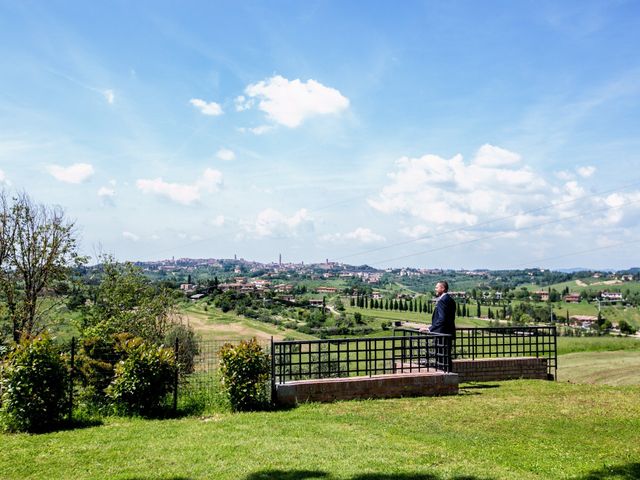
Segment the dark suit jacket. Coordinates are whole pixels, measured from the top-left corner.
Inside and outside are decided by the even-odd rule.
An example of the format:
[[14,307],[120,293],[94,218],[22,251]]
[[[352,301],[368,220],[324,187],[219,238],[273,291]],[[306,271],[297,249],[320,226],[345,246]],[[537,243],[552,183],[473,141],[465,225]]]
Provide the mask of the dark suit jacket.
[[455,335],[455,324],[456,304],[452,297],[448,293],[444,293],[437,301],[432,315],[432,324],[429,332]]

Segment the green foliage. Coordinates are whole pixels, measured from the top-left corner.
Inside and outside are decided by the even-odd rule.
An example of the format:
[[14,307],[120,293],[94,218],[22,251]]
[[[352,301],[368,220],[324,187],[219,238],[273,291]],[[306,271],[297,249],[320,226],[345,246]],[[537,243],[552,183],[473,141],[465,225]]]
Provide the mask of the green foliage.
[[175,324],[167,334],[163,343],[172,349],[178,341],[177,359],[179,371],[181,375],[191,374],[194,370],[194,359],[199,353],[199,348],[194,330],[190,327],[182,324]]
[[113,334],[127,333],[154,343],[161,343],[168,331],[174,314],[175,300],[169,291],[152,285],[139,268],[129,263],[120,264],[108,257],[103,259],[102,267],[103,271],[102,280],[94,293],[95,300],[87,311],[79,327],[84,337],[109,338]]
[[228,394],[233,410],[238,411],[246,411],[262,409],[267,405],[268,398],[267,393],[267,383],[270,373],[270,357],[260,346],[254,337],[248,341],[243,341],[236,345],[226,343],[220,351],[221,363],[221,372],[223,385]]
[[621,333],[631,335],[635,334],[637,330],[625,320],[620,320],[619,323],[619,328]]
[[116,345],[116,350],[122,353],[123,359],[116,365],[114,379],[106,390],[108,397],[112,400],[115,411],[122,414],[131,414],[150,415],[158,413],[165,399],[167,393],[171,391],[177,367],[175,362],[174,353],[171,349],[154,345],[139,338],[130,338],[119,341]]
[[65,396],[68,374],[64,361],[50,339],[46,337],[23,340],[11,353],[2,367],[1,388],[2,393],[0,415],[4,428],[10,431],[24,431],[29,432],[49,430],[62,422],[66,401]]

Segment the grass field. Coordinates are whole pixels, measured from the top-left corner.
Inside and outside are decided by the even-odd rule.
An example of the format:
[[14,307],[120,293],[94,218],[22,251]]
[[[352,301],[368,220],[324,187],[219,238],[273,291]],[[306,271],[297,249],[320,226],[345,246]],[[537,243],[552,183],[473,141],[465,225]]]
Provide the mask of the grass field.
[[0,476],[4,479],[194,479],[287,480],[302,479],[407,480],[572,479],[579,480],[640,478],[640,445],[637,440],[640,429],[640,387],[612,387],[537,381],[514,381],[464,388],[457,397],[422,398],[310,404],[286,411],[239,414],[219,413],[208,417],[157,421],[115,418],[107,419],[102,426],[38,435],[0,435]]
[[582,383],[606,385],[640,385],[640,351],[602,351],[598,352],[586,352],[563,355],[558,358],[558,380],[576,383]]
[[636,351],[640,352],[640,339],[636,337],[622,337],[603,336],[599,337],[557,337],[557,351],[558,355],[564,355],[572,353],[583,352],[625,351]]
[[[374,309],[366,309],[357,307],[345,306],[347,313],[352,313],[357,312],[377,323],[392,321],[408,321],[414,323],[418,323],[431,324],[431,314],[405,311],[386,310]],[[456,317],[456,326],[461,327],[484,327],[488,326],[487,320],[470,317]],[[472,311],[475,312],[475,306]]]
[[200,337],[204,340],[218,339],[223,340],[243,340],[255,337],[259,339],[266,340],[272,336],[276,339],[281,339],[285,337],[299,340],[316,338],[294,330],[287,329],[263,322],[239,316],[234,312],[223,313],[220,309],[211,306],[204,310],[205,303],[191,303],[183,307],[182,314]]

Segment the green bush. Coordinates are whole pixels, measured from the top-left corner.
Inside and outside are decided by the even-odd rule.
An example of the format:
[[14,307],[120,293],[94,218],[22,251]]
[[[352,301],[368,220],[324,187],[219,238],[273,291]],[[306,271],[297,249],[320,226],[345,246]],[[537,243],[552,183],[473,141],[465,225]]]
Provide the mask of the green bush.
[[106,390],[107,395],[112,401],[116,413],[129,415],[136,414],[147,416],[159,413],[168,392],[172,390],[177,366],[172,349],[154,345],[146,342],[140,338],[131,338],[120,341],[115,348],[122,353],[122,360],[116,365],[114,379]]
[[260,346],[254,337],[248,341],[242,341],[238,345],[224,344],[220,352],[221,362],[221,372],[223,385],[228,395],[233,411],[246,411],[262,409],[268,404],[267,384],[270,374],[270,357]]
[[21,342],[11,353],[2,367],[0,411],[3,426],[6,430],[32,432],[49,430],[62,422],[66,404],[66,392],[68,384],[68,372],[64,361],[50,339],[46,337],[38,337]]
[[[122,352],[116,350],[116,339],[125,337],[112,336],[107,338],[90,337],[82,339],[77,357],[75,361],[76,377],[83,387],[79,397],[81,404],[90,410],[103,410],[109,406],[110,401],[106,394],[106,390],[113,380],[114,376],[115,366],[121,359]],[[133,338],[130,334],[127,338]]]
[[180,324],[175,324],[165,337],[165,344],[169,348],[175,348],[176,339],[178,342],[177,358],[180,375],[185,375],[193,373],[195,366],[195,356],[199,354],[199,348],[194,330],[188,326]]

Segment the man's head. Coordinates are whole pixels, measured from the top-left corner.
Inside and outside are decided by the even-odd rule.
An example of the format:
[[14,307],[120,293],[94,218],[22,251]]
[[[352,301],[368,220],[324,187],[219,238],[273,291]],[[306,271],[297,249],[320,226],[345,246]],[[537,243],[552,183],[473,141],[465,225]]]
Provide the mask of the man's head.
[[442,295],[444,293],[448,292],[448,283],[445,281],[440,281],[436,284],[435,288],[436,296],[438,297]]

